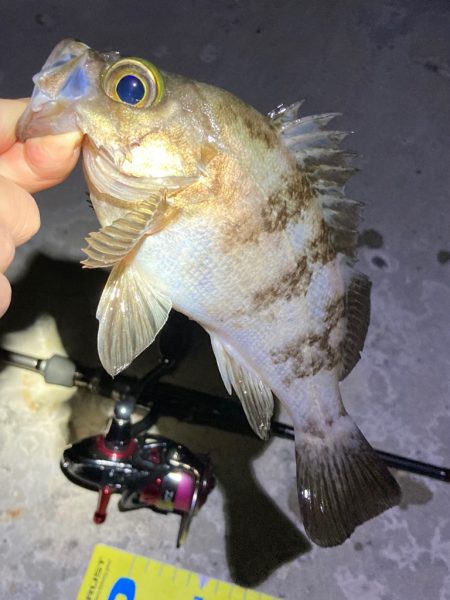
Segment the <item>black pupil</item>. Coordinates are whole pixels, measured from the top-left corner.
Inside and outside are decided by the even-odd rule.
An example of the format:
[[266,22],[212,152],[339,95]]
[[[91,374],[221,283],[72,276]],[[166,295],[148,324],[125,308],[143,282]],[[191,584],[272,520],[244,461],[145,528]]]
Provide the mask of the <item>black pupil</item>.
[[137,77],[133,75],[126,75],[120,79],[116,87],[117,94],[121,101],[128,104],[134,105],[140,102],[145,97],[145,88],[141,80]]

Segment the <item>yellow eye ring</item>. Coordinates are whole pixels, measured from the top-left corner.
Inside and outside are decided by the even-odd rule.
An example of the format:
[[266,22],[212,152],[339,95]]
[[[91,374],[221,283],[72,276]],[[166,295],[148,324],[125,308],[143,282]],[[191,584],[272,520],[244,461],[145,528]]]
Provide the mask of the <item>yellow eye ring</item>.
[[151,105],[157,104],[161,99],[164,93],[164,81],[162,76],[158,69],[151,63],[142,59],[132,57],[121,59],[106,69],[102,76],[102,87],[106,94],[115,101],[124,104],[137,108],[145,108]]

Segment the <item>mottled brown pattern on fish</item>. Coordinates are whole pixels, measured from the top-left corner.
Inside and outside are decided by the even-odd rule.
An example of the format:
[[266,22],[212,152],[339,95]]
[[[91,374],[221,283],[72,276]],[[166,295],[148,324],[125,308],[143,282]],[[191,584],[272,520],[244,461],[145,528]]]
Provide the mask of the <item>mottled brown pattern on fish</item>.
[[300,170],[296,168],[282,177],[279,188],[268,196],[266,204],[263,208],[261,213],[264,231],[271,233],[275,231],[281,231],[285,230],[288,223],[291,219],[295,218],[299,219],[304,209],[308,207],[311,199],[306,180],[301,174]]
[[269,150],[275,148],[279,143],[279,134],[271,123],[262,121],[260,117],[259,113],[253,113],[248,111],[241,117],[243,125],[247,130],[249,137],[253,140],[263,143]]
[[[284,231],[291,220],[299,221],[303,216],[305,211],[311,208],[310,204],[309,189],[306,182],[299,170],[295,169],[282,177],[279,189],[268,196],[259,215],[253,211],[248,216],[242,206],[236,219],[223,223],[221,228],[225,243],[221,246],[226,253],[235,244],[243,245],[257,243],[261,233],[275,233]],[[305,251],[309,265],[314,263],[325,264],[335,256],[329,238],[328,229],[325,223],[321,220],[317,233],[306,246]],[[240,195],[236,191],[236,184],[233,186],[233,198]],[[221,181],[224,188],[227,182]],[[305,281],[305,286],[309,282]]]
[[271,354],[272,362],[276,365],[285,363],[289,361],[291,373],[285,378],[285,384],[290,385],[294,379],[313,376],[322,369],[331,370],[341,361],[341,343],[336,347],[331,344],[331,334],[344,314],[344,299],[341,295],[327,305],[323,331],[319,333],[310,333],[299,336],[279,350],[273,350]]
[[297,258],[295,265],[282,274],[274,281],[255,293],[253,300],[252,309],[257,310],[262,308],[266,308],[276,301],[281,299],[289,301],[293,297],[300,297],[306,295],[315,268],[319,265],[323,265],[335,258],[335,254],[330,243],[326,224],[321,221],[316,235],[306,243],[304,254]]
[[326,433],[323,426],[323,422],[311,418],[306,420],[304,424],[304,432],[316,438],[321,439],[325,439]]
[[[246,161],[251,165],[256,166],[255,156],[259,156],[261,161],[265,162],[271,170],[267,175],[267,180],[271,179],[273,173],[279,170],[282,164],[284,169],[279,171],[278,178],[270,185],[268,190],[263,192],[267,194],[260,208],[261,230],[268,233],[283,231],[291,219],[301,219],[304,210],[310,206],[312,197],[309,180],[294,161],[292,155],[287,154],[280,144],[279,133],[271,122],[265,117],[232,99],[227,103],[217,107],[217,113],[224,122],[233,123],[233,129],[238,131],[240,137],[246,134],[250,143],[247,148],[241,144],[239,150],[242,155],[242,165]],[[249,173],[243,173],[243,177],[248,177]],[[244,153],[248,150],[248,156]]]
[[329,303],[326,309],[326,314],[324,322],[326,326],[331,328],[335,327],[338,322],[344,315],[345,304],[343,296],[339,296],[333,300],[329,302]]
[[271,150],[279,146],[280,142],[279,133],[269,118],[248,106],[236,98],[227,94],[226,96],[227,102],[222,102],[216,107],[217,115],[227,123],[231,123],[239,128],[241,134],[246,132],[248,139],[254,142],[261,143],[264,149]]
[[307,251],[309,260],[314,263],[323,265],[334,259],[336,255],[331,242],[329,229],[324,220],[322,219],[318,230],[314,238],[309,242]]
[[[215,219],[220,225],[217,229],[217,244],[221,252],[225,254],[236,250],[236,246],[241,246],[257,244],[262,230],[260,215],[254,209],[254,204],[244,199],[254,197],[256,192],[252,181],[245,177],[241,167],[236,160],[221,156],[213,159],[208,167],[209,176],[206,182],[201,182],[195,189],[193,185],[186,194],[187,198],[190,194],[195,198],[205,198],[209,204],[209,210],[215,215]],[[191,209],[196,212],[196,206]],[[220,197],[220,204],[216,201]]]
[[246,221],[245,219],[238,222],[231,221],[222,225],[222,242],[221,249],[226,253],[234,249],[236,245],[254,244],[258,242],[258,239],[261,232],[259,227],[255,227],[255,223],[250,220]]
[[[236,169],[227,161],[226,157],[220,155],[211,159],[207,167],[207,177],[199,177],[198,180],[186,187],[171,193],[176,200],[177,206],[182,207],[187,212],[197,212],[199,205],[202,210],[207,211],[214,208],[213,204],[221,192],[223,186],[229,184],[229,179],[237,175]],[[222,205],[228,205],[234,202],[234,197],[229,193],[222,193],[221,198]],[[229,185],[225,191],[229,189]]]
[[312,272],[309,267],[306,256],[301,256],[296,262],[294,267],[281,275],[277,281],[255,293],[253,300],[253,309],[257,310],[265,308],[269,306],[274,302],[280,299],[290,300],[293,297],[305,295],[312,276]]

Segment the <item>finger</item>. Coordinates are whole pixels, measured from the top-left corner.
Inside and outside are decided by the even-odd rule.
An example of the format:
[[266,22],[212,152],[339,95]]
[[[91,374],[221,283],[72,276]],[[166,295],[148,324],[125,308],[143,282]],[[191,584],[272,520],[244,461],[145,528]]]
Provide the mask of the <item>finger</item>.
[[10,232],[15,246],[22,244],[27,241],[38,231],[40,224],[39,210],[34,200],[31,195],[19,186],[7,179],[0,177],[0,224]]
[[11,290],[11,286],[6,276],[0,273],[0,318],[5,313],[9,306],[11,302],[11,297],[12,293]]
[[2,224],[0,224],[0,272],[4,273],[13,261],[15,254],[15,245],[13,237],[8,229]]
[[26,99],[9,100],[11,99],[0,99],[0,154],[6,151],[16,142],[16,126],[19,118],[30,100]]
[[62,134],[30,139],[23,143],[19,142],[14,143],[0,158],[0,174],[13,181],[30,192],[35,192],[56,185],[66,178],[75,166],[79,156],[82,135],[79,131]]

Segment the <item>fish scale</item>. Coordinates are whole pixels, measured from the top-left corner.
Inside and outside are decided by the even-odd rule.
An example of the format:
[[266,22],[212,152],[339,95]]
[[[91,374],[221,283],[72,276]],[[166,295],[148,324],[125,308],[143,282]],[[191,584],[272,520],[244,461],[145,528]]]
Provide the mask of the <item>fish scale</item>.
[[[269,436],[274,394],[290,414],[294,425],[299,506],[305,530],[312,540],[323,547],[342,543],[357,526],[399,502],[399,487],[344,409],[338,383],[358,362],[369,322],[370,282],[353,268],[359,203],[345,197],[344,184],[354,171],[347,165],[350,154],[338,147],[346,133],[326,129],[336,113],[299,117],[300,103],[278,107],[266,117],[225,90],[161,71],[144,59],[121,57],[119,53],[100,53],[79,42],[67,39],[57,46],[35,80],[36,89],[19,125],[19,139],[78,129],[84,134],[83,151],[85,174],[101,229],[88,237],[86,268],[113,267],[99,302],[99,357],[112,376],[127,367],[153,340],[164,324],[172,306],[201,324],[210,335],[218,367],[228,391],[236,390],[253,431],[263,439]],[[127,80],[139,78],[138,92],[127,89]]]
[[[266,236],[269,247],[264,248],[262,243],[240,253],[239,265],[236,269],[237,257],[233,253],[217,262],[217,255],[214,251],[214,235],[209,236],[209,244],[205,243],[207,226],[202,221],[203,229],[195,222],[190,228],[181,222],[156,236],[147,239],[139,257],[139,262],[148,273],[150,280],[158,273],[164,273],[164,287],[172,299],[176,309],[192,316],[202,324],[208,332],[233,340],[234,348],[240,357],[245,357],[247,363],[256,369],[265,382],[270,381],[272,388],[281,399],[292,393],[297,397],[303,396],[303,382],[298,380],[292,391],[283,381],[293,378],[291,361],[274,364],[270,353],[292,340],[292,331],[305,336],[312,331],[316,334],[321,334],[322,313],[330,297],[337,293],[344,294],[341,280],[335,276],[336,268],[317,270],[314,278],[318,285],[310,285],[307,294],[287,300],[278,298],[263,311],[244,312],[243,306],[249,307],[256,292],[267,283],[266,273],[273,274],[286,267],[284,252],[278,252],[283,243],[289,249],[289,241],[285,234],[271,234]],[[171,244],[180,251],[175,257],[164,251]],[[187,271],[189,275],[189,287],[179,285]],[[277,335],[274,340],[272,328],[275,322],[274,310],[276,314]],[[304,403],[297,402],[294,414],[301,414],[300,410]],[[220,302],[220,297],[229,298],[226,304]],[[173,238],[178,234],[182,239],[182,244]],[[149,258],[153,255],[158,258],[157,264]],[[328,273],[328,280],[334,276],[335,282],[326,281]],[[260,327],[266,321],[270,327]],[[338,335],[335,346],[341,341]],[[296,323],[304,323],[302,328]]]

